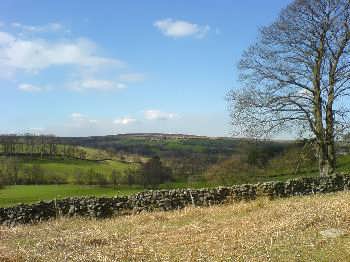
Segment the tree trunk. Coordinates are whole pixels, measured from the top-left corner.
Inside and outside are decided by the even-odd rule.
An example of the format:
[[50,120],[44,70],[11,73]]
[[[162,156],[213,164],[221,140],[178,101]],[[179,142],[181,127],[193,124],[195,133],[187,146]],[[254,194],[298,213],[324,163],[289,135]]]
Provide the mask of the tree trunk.
[[335,147],[334,130],[334,126],[333,113],[332,111],[329,113],[326,114],[330,116],[327,116],[327,129],[326,133],[327,159],[329,163],[329,174],[331,174],[335,172],[336,166],[336,154]]
[[325,177],[329,175],[330,175],[330,168],[329,161],[324,159],[322,161],[320,158],[319,163],[320,175],[321,177]]
[[334,138],[332,142],[328,147],[328,156],[330,164],[330,173],[334,173],[336,169],[336,158],[335,145]]
[[317,149],[318,156],[319,162],[319,168],[320,176],[323,177],[328,175],[329,171],[329,161],[327,161],[327,148],[323,142],[321,141],[317,143],[318,148]]
[[320,39],[320,45],[317,51],[318,54],[316,60],[313,70],[313,84],[314,94],[313,101],[314,105],[313,112],[315,120],[314,126],[315,130],[314,132],[316,136],[317,140],[317,144],[318,148],[317,147],[319,162],[319,168],[320,176],[327,176],[329,173],[329,166],[327,146],[326,139],[327,135],[323,123],[323,116],[322,105],[323,103],[321,93],[321,69],[324,56],[325,39],[326,35],[325,32],[323,32]]
[[331,68],[329,76],[329,84],[328,99],[326,109],[326,133],[327,151],[330,167],[330,173],[334,173],[336,168],[336,161],[335,142],[334,135],[335,137],[334,126],[334,115],[333,106],[335,98],[336,71],[338,62],[339,61],[340,53],[339,53],[334,60],[331,60],[330,65]]
[[336,165],[335,157],[334,140],[333,140],[329,143],[328,141],[326,144],[320,143],[317,144],[317,150],[319,162],[319,168],[320,176],[324,177],[333,174],[335,171],[335,163]]

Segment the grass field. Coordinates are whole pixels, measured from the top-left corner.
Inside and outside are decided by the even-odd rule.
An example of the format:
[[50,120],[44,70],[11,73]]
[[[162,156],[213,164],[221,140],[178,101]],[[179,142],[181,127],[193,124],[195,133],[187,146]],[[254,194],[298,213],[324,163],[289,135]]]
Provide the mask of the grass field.
[[[205,208],[188,208],[178,211],[147,213],[96,221],[82,218],[61,219],[34,225],[21,226],[13,228],[0,227],[0,261],[7,261],[321,261],[350,261],[350,218],[350,192],[274,200],[259,199],[251,202],[243,202]],[[323,230],[336,229],[342,232],[341,236],[330,238],[322,235]]]
[[[62,159],[58,158],[52,159],[34,159],[26,158],[20,157],[22,158],[17,158],[18,171],[18,175],[19,179],[23,179],[28,176],[28,170],[32,170],[34,165],[38,167],[39,166],[41,171],[43,174],[43,179],[49,181],[54,181],[58,179],[64,183],[74,183],[76,178],[75,178],[77,174],[85,174],[92,170],[96,173],[100,174],[107,178],[111,175],[113,171],[116,171],[118,175],[123,176],[125,170],[129,168],[133,168],[137,166],[137,164],[129,163],[122,162],[117,160],[110,160],[96,161],[73,159]],[[53,184],[56,182],[48,182]]]
[[[86,159],[84,160],[71,158],[63,159],[61,157],[51,158],[41,158],[37,156],[33,159],[29,153],[25,156],[21,155],[16,158],[16,162],[18,162],[19,168],[19,176],[23,175],[24,170],[31,168],[35,164],[40,165],[41,168],[46,176],[58,177],[62,177],[68,178],[68,182],[71,182],[73,176],[79,171],[86,172],[91,169],[98,173],[109,176],[112,172],[114,170],[121,172],[130,167],[137,165],[120,161],[117,156],[109,153],[103,150],[85,147],[75,147],[79,150],[85,151],[86,155],[85,154]],[[63,145],[57,145],[58,151],[63,150]],[[3,155],[0,159],[6,159]]]
[[[14,205],[20,203],[30,203],[42,200],[50,200],[56,198],[61,198],[73,196],[83,196],[87,195],[92,196],[110,196],[124,194],[130,194],[144,190],[142,187],[131,187],[123,186],[115,190],[110,187],[87,186],[71,185],[42,185],[38,186],[32,185],[18,185],[16,186],[10,186],[0,190],[0,207]],[[124,170],[131,165],[116,161],[108,161],[96,162],[77,160],[35,160],[28,163],[22,163],[25,165],[32,165],[36,162],[40,164],[44,170],[51,174],[55,174],[71,176],[75,171],[80,169],[84,170],[93,169],[98,172],[110,174],[113,169],[120,170]],[[200,188],[215,187],[223,184],[205,182],[204,180],[190,183],[186,182],[176,182],[160,185],[159,189],[186,188]],[[245,177],[239,177],[236,173],[237,179],[237,183],[254,183],[263,181],[280,180],[284,180],[297,177],[294,175],[285,175],[253,176],[246,175]],[[338,162],[338,172],[350,172],[350,156],[341,156]],[[314,176],[318,175],[317,171],[311,171],[308,173],[303,173],[302,176]]]
[[14,205],[20,203],[30,203],[42,200],[51,200],[57,198],[61,198],[77,196],[108,196],[123,195],[127,195],[143,190],[137,187],[133,188],[118,188],[114,189],[110,187],[87,186],[71,185],[18,185],[16,186],[9,186],[4,189],[0,189],[0,207],[9,206]]
[[28,167],[34,164],[39,164],[46,173],[60,175],[64,174],[70,176],[74,174],[77,170],[88,171],[90,168],[99,173],[110,174],[113,170],[122,171],[128,168],[131,165],[129,164],[118,161],[109,160],[103,161],[74,160],[66,159],[67,160],[56,159],[50,160],[52,159],[45,159],[41,160],[39,159],[35,159],[37,160],[22,161],[21,164],[24,167]]
[[[111,187],[89,186],[79,185],[72,185],[68,184],[66,185],[24,185],[8,186],[0,190],[0,207],[15,205],[21,203],[31,203],[43,200],[51,200],[57,198],[61,198],[77,196],[104,196],[127,195],[146,190],[140,186],[134,186],[130,187],[126,186],[121,186],[114,189]],[[183,188],[189,187],[194,188],[212,187],[215,186],[202,182],[188,184],[184,183],[175,183],[163,184],[158,187],[162,189]]]

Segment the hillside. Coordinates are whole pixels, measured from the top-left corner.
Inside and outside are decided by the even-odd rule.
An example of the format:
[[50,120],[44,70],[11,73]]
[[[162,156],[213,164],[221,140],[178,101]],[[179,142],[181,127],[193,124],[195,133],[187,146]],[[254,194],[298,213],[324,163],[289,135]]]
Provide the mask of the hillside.
[[[133,163],[126,160],[120,160],[114,155],[103,150],[79,146],[69,146],[62,144],[37,144],[34,146],[19,143],[15,144],[10,151],[5,151],[6,145],[0,146],[0,175],[10,176],[17,181],[12,184],[57,184],[74,183],[89,172],[99,174],[102,179],[107,179],[113,171],[121,174],[128,168],[136,167],[138,163]],[[55,148],[52,152],[48,149]]]
[[65,260],[76,261],[203,261],[348,261],[350,257],[349,247],[350,243],[350,222],[349,218],[350,208],[350,192],[273,200],[260,199],[250,202],[243,202],[205,208],[189,208],[179,211],[169,212],[147,213],[98,221],[79,218],[57,220],[32,226],[21,226],[14,228],[0,227],[0,258],[4,261],[61,261]]
[[[66,137],[56,138],[63,144],[77,145],[107,150],[116,153],[121,153],[136,154],[142,156],[149,156],[158,155],[161,157],[181,157],[188,156],[191,154],[209,154],[214,155],[229,156],[235,153],[239,153],[245,146],[252,144],[256,144],[255,140],[241,138],[219,137],[193,136],[195,135],[175,134],[147,133],[140,133],[136,134],[124,134],[104,136],[82,137]],[[275,141],[267,140],[258,142],[258,146],[263,148],[270,147],[282,148],[289,145],[291,141]]]
[[[135,166],[147,162],[151,157],[159,156],[163,164],[171,169],[173,182],[188,184],[200,182],[207,182],[211,184],[227,184],[263,181],[274,179],[284,179],[313,174],[317,174],[317,161],[315,157],[316,153],[311,141],[306,140],[300,141],[288,141],[237,139],[225,137],[211,137],[177,134],[157,134],[137,133],[105,136],[87,137],[68,137],[17,135],[0,135],[0,164],[3,159],[10,158],[14,165],[18,162],[22,169],[29,169],[35,164],[39,165],[53,177],[68,177],[63,181],[59,180],[54,183],[72,182],[72,176],[79,171],[86,172],[91,169],[97,172],[109,175],[112,170],[122,171],[131,166]],[[349,154],[349,146],[345,144],[340,144],[336,147],[342,158]]]
[[[249,157],[255,159],[260,163],[266,164],[271,159],[292,147],[299,147],[303,144],[293,143],[289,141],[284,141],[237,139],[225,137],[209,137],[179,134],[153,134],[141,133],[139,134],[126,134],[105,136],[83,137],[64,137],[46,136],[16,135],[6,135],[0,136],[0,155],[15,157],[25,156],[30,158],[51,159],[55,157],[66,159],[89,160],[105,160],[110,159],[116,161],[121,161],[127,163],[144,163],[152,157],[156,156],[160,157],[165,166],[171,168],[173,179],[177,182],[185,183],[200,182],[207,181],[203,176],[210,167],[229,159],[233,156],[238,156],[242,158],[242,162],[246,163]],[[210,183],[222,183],[222,181],[210,181]],[[234,180],[229,183],[238,181]]]

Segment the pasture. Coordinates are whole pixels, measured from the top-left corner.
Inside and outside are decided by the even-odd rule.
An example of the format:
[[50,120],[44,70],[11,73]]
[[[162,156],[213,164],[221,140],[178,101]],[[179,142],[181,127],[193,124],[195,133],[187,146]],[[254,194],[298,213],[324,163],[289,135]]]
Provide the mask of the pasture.
[[9,206],[21,203],[30,203],[43,200],[49,200],[69,197],[86,196],[106,196],[127,195],[143,190],[137,187],[119,187],[115,188],[111,187],[89,186],[79,185],[17,185],[15,186],[8,186],[1,190],[0,191],[0,207]]
[[[64,218],[35,225],[21,226],[14,228],[0,227],[0,258],[6,261],[170,261],[333,261],[349,261],[350,227],[349,220],[350,204],[350,195],[347,191],[341,193],[273,200],[260,199],[249,202],[243,202],[205,208],[195,208],[191,207],[178,211],[145,213],[102,220],[79,218]],[[338,234],[325,234],[329,231]]]

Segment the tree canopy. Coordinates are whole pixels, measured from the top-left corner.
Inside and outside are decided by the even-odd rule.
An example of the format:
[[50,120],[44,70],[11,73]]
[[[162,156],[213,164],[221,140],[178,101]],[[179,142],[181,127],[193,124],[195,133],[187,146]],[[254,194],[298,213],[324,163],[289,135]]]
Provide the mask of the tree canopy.
[[283,130],[302,131],[304,135],[311,135],[315,140],[318,154],[320,174],[327,175],[333,172],[336,165],[335,140],[349,125],[350,67],[350,0],[295,0],[282,11],[275,22],[261,29],[258,41],[245,51],[239,64],[241,87],[231,90],[228,95],[232,122],[244,135],[257,136],[270,135]]

